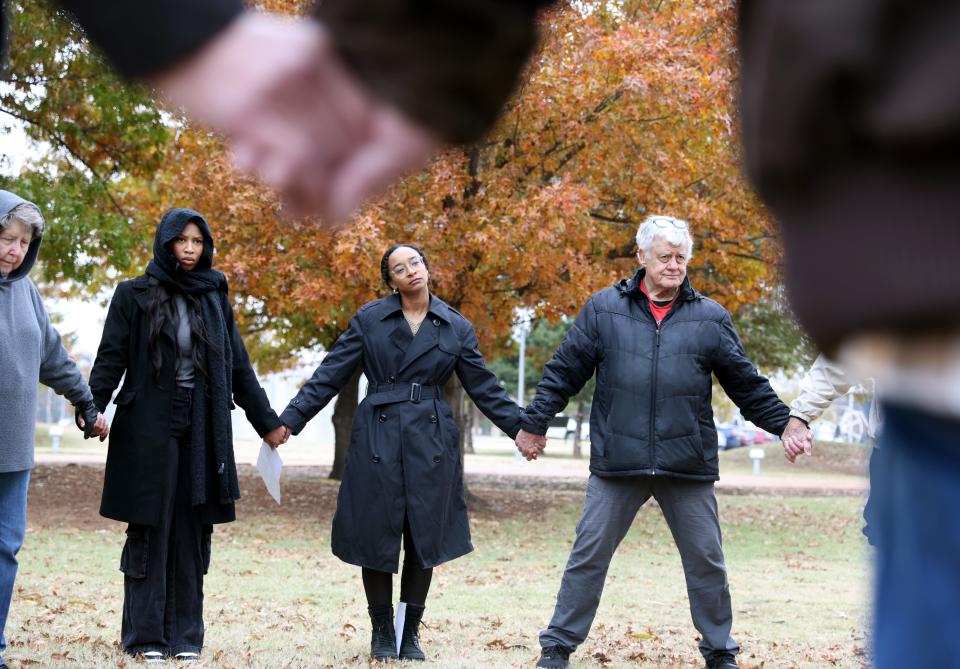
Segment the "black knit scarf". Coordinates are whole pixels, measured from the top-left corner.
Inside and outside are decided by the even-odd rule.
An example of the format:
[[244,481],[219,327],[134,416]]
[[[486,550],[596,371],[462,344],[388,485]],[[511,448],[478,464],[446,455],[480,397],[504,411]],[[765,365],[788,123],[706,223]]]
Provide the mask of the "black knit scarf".
[[[227,279],[221,272],[212,269],[214,242],[209,226],[201,214],[193,210],[179,208],[168,211],[158,225],[154,245],[154,257],[147,266],[146,274],[158,280],[171,294],[184,293],[195,297],[201,305],[201,316],[207,341],[194,341],[194,346],[203,346],[206,375],[197,370],[193,394],[192,417],[192,498],[194,506],[210,503],[228,504],[240,498],[234,455],[231,418],[232,376],[232,358],[231,339],[224,310],[229,308]],[[180,266],[172,252],[172,242],[189,222],[196,224],[204,237],[203,251],[195,269],[189,271]]]

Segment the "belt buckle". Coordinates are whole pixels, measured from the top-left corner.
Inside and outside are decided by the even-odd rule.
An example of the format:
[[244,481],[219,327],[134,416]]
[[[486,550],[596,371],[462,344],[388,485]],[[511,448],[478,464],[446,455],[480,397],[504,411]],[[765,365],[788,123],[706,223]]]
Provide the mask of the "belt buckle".
[[415,382],[411,383],[411,387],[409,399],[410,402],[418,403],[421,400],[422,388],[421,384]]

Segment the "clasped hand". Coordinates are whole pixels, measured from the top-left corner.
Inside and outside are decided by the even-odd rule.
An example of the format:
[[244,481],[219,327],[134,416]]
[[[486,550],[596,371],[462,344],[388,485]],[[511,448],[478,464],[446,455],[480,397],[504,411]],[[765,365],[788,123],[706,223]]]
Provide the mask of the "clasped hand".
[[379,192],[401,174],[423,165],[439,141],[386,102],[372,96],[339,58],[328,31],[317,20],[292,20],[265,13],[250,12],[236,21],[216,39],[184,62],[150,81],[168,100],[198,120],[225,134],[232,148],[236,165],[281,192],[287,210],[299,215],[317,212],[328,223],[341,223],[368,197]]
[[274,449],[287,442],[293,430],[288,426],[282,425],[264,435],[263,440]]
[[[89,436],[95,437],[99,437],[101,442],[105,440],[109,433],[109,425],[106,419],[102,413],[98,413],[96,421],[93,427],[90,431]],[[77,424],[80,429],[85,429],[86,424],[82,416],[77,416]]]
[[799,455],[804,454],[808,455],[812,454],[813,436],[812,432],[804,422],[795,417],[790,417],[781,437],[785,456],[789,462],[794,463]]
[[536,435],[520,429],[515,439],[516,446],[520,453],[529,461],[534,460],[544,451],[546,444],[546,439],[545,435]]

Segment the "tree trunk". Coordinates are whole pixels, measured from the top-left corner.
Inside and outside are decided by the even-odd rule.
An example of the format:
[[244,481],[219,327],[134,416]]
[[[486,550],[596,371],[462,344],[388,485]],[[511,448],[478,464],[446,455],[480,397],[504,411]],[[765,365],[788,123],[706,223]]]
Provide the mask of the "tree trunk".
[[581,432],[584,419],[586,399],[581,396],[577,405],[577,410],[575,418],[575,431],[573,439],[573,457],[578,459],[583,458],[581,446]]
[[444,397],[450,407],[460,432],[460,447],[461,453],[473,453],[472,436],[470,432],[473,422],[472,413],[466,405],[467,396],[459,379],[454,373],[444,388]]
[[329,478],[336,480],[342,480],[345,468],[347,454],[351,438],[352,426],[358,403],[358,393],[359,379],[362,373],[362,369],[359,365],[354,374],[340,390],[336,401],[332,419],[335,432],[335,444],[334,461]]
[[471,403],[464,408],[464,420],[462,432],[463,438],[463,452],[471,454],[475,453],[473,441],[473,429],[476,423],[476,411]]
[[[444,388],[444,397],[451,409],[459,430],[459,447],[462,463],[465,463],[464,454],[472,451],[472,439],[470,449],[466,450],[468,434],[472,421],[467,416],[472,412],[465,410],[465,391],[458,377],[454,373]],[[464,476],[464,496],[468,507],[475,508],[482,504],[482,500],[470,492]]]

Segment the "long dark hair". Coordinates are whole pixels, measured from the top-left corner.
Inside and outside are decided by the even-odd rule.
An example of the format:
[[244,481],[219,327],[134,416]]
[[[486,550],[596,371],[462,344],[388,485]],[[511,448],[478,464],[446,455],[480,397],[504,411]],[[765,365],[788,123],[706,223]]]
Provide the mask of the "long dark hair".
[[382,281],[387,288],[390,288],[390,280],[389,257],[395,251],[400,248],[409,248],[413,250],[419,255],[421,260],[429,273],[430,266],[427,258],[421,248],[416,245],[408,243],[399,243],[391,246],[383,255],[380,266]]
[[[176,333],[180,321],[173,296],[164,284],[152,276],[148,276],[148,299],[147,312],[149,324],[148,343],[148,355],[154,368],[155,377],[159,383],[164,361],[160,341],[163,326],[169,322]],[[200,302],[197,297],[184,291],[179,293],[186,301],[191,337],[195,344],[203,342],[217,352],[219,348],[211,341],[207,335],[202,316]],[[206,378],[209,378],[203,346],[194,345],[192,353],[194,368]],[[175,361],[180,357],[179,340],[175,335],[174,340]]]

